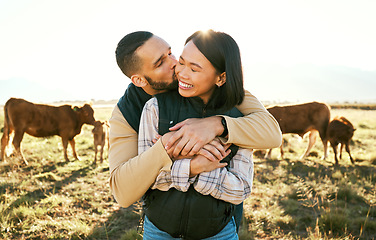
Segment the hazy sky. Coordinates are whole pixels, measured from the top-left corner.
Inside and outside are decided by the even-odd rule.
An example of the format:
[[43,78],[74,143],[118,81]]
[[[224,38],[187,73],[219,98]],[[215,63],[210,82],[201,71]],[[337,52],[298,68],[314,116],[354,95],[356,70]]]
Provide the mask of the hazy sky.
[[[61,100],[119,99],[130,81],[121,73],[116,64],[114,53],[118,41],[129,32],[140,30],[148,30],[163,38],[171,44],[173,53],[178,57],[182,50],[185,39],[196,30],[212,28],[230,34],[240,46],[245,74],[245,87],[262,100],[311,100],[303,96],[296,77],[290,79],[288,69],[299,69],[299,66],[313,66],[317,68],[332,66],[348,68],[363,73],[369,83],[376,74],[376,1],[371,0],[281,1],[239,1],[235,0],[223,1],[194,0],[186,1],[148,1],[136,0],[132,1],[74,0],[0,0],[0,106],[10,97],[21,97],[33,101],[47,102]],[[289,86],[280,82],[288,82]],[[307,76],[313,75],[306,71]]]

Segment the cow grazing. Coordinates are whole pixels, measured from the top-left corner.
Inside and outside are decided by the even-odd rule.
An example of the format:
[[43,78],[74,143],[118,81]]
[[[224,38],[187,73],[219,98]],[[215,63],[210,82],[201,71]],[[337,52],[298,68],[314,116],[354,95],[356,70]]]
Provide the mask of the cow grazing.
[[329,124],[327,133],[328,139],[333,149],[336,164],[338,165],[337,150],[338,144],[342,144],[340,146],[340,159],[342,159],[342,154],[343,146],[345,145],[351,161],[354,165],[354,161],[350,153],[349,145],[352,138],[355,130],[351,122],[344,117],[335,117]]
[[[308,132],[310,132],[309,137],[309,144],[307,149],[301,158],[307,157],[309,153],[316,140],[316,132],[318,132],[324,146],[324,160],[327,156],[327,128],[329,123],[330,117],[330,107],[324,103],[314,102],[310,102],[308,103],[300,104],[296,105],[276,106],[268,108],[267,109],[275,118],[278,122],[281,128],[282,134],[292,133],[297,134],[302,137]],[[271,158],[271,153],[272,149],[269,150],[265,158]],[[281,156],[283,159],[283,150],[281,145]]]
[[95,121],[93,114],[95,114],[91,106],[88,103],[81,107],[73,107],[69,105],[58,106],[58,107],[49,105],[35,104],[22,99],[12,98],[6,102],[4,109],[4,132],[1,141],[1,157],[4,161],[5,153],[5,149],[8,144],[10,134],[14,131],[13,141],[13,145],[17,154],[22,158],[26,165],[28,164],[21,151],[21,143],[24,133],[27,133],[32,136],[37,137],[46,137],[56,135],[61,136],[64,150],[64,157],[66,161],[69,161],[67,154],[68,141],[72,148],[74,157],[78,159],[75,149],[75,144],[74,137],[81,132],[81,128],[84,123],[93,125]]
[[92,131],[94,138],[94,143],[95,155],[94,162],[96,165],[97,157],[98,147],[100,147],[100,161],[103,162],[103,152],[106,140],[107,138],[108,145],[108,150],[109,148],[108,130],[109,126],[107,122],[108,121],[103,122],[99,121],[97,121],[94,123],[94,127]]

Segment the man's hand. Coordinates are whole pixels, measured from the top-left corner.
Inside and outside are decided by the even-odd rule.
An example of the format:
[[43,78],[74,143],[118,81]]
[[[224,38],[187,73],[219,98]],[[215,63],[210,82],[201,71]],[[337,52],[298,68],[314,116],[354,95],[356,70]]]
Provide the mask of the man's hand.
[[172,156],[176,157],[180,155],[192,157],[198,153],[204,145],[212,141],[214,138],[222,133],[224,129],[221,123],[221,117],[215,116],[199,119],[196,118],[188,119],[173,126],[169,131],[175,131],[173,135],[169,138],[165,145],[166,150],[173,148]]

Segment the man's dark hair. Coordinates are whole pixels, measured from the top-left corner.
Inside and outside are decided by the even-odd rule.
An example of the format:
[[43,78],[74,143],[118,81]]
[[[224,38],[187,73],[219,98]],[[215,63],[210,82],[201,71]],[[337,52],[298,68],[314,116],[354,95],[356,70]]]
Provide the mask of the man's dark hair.
[[124,74],[129,78],[139,70],[141,63],[141,59],[135,53],[135,51],[154,35],[150,32],[144,31],[138,31],[128,34],[122,38],[118,44],[115,52],[116,54],[116,60],[119,67]]
[[239,47],[233,38],[226,33],[210,30],[206,31],[197,31],[186,39],[186,44],[192,40],[195,45],[200,51],[211,63],[219,74],[226,72],[226,83],[220,87],[216,88],[208,104],[212,107],[230,109],[236,105],[241,104],[244,98],[243,76],[241,59]]

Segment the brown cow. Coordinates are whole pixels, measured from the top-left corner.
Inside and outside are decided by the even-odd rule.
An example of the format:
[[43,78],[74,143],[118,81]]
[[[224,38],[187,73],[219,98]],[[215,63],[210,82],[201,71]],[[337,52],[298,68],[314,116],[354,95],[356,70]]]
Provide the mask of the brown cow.
[[[327,139],[326,135],[329,122],[330,118],[330,107],[324,103],[314,102],[310,102],[308,103],[300,104],[296,105],[276,106],[268,108],[267,109],[275,118],[278,122],[281,128],[282,134],[291,133],[298,134],[301,138],[308,132],[310,132],[309,137],[309,144],[307,149],[301,158],[307,157],[309,153],[316,140],[316,131],[318,131],[324,146],[324,155],[323,159],[326,159],[327,155]],[[272,149],[270,149],[265,157],[270,159]],[[281,145],[281,155],[283,159],[283,150]]]
[[62,139],[64,150],[64,157],[66,161],[69,161],[67,154],[68,141],[72,148],[74,157],[78,159],[75,149],[75,144],[74,137],[81,132],[81,128],[84,123],[93,125],[95,121],[93,114],[94,112],[92,108],[89,104],[86,104],[82,107],[73,107],[69,105],[57,106],[59,107],[32,103],[22,99],[12,98],[6,102],[4,109],[4,132],[1,141],[1,156],[4,161],[5,149],[8,144],[10,134],[14,131],[13,142],[12,142],[17,154],[22,158],[26,165],[28,164],[20,149],[21,143],[24,133],[27,133],[32,136],[37,137],[46,137],[56,135],[60,136]]
[[338,144],[341,144],[340,149],[340,159],[342,159],[342,154],[343,146],[345,145],[351,161],[354,165],[354,161],[350,153],[350,151],[349,147],[350,141],[353,136],[355,130],[351,122],[344,117],[336,117],[329,123],[327,135],[334,152],[335,161],[338,166],[337,150]]
[[94,123],[94,127],[92,131],[94,137],[94,141],[95,157],[94,162],[96,165],[98,148],[100,145],[100,161],[103,162],[103,152],[106,140],[107,138],[108,146],[108,150],[109,148],[108,129],[109,126],[107,121],[103,122],[99,121],[97,121]]

